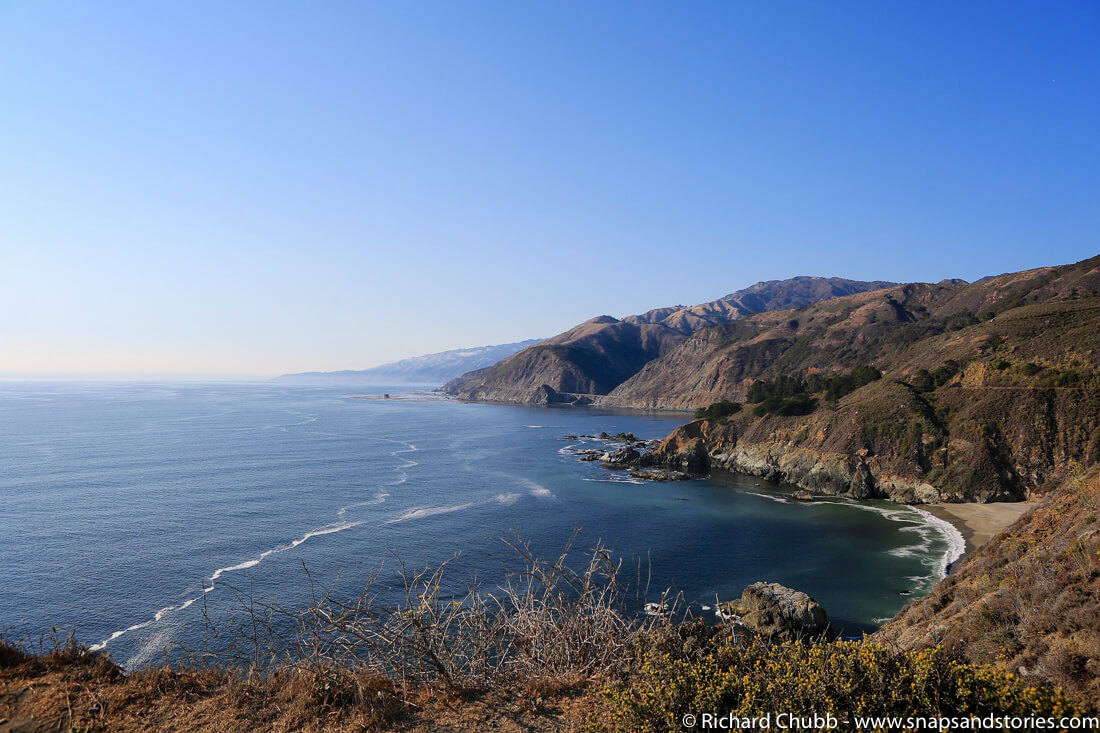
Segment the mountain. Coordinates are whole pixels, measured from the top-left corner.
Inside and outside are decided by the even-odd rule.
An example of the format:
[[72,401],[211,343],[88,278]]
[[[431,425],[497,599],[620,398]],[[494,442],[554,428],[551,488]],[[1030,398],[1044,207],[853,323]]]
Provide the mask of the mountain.
[[308,372],[283,375],[272,380],[280,383],[336,385],[347,384],[441,384],[463,373],[490,365],[519,351],[538,343],[540,339],[530,339],[524,341],[506,344],[453,350],[409,358],[363,370],[348,370],[329,372]]
[[1075,467],[1100,462],[1100,256],[1077,264],[1004,275],[974,284],[912,284],[830,300],[794,310],[765,313],[699,331],[600,400],[600,404],[681,409],[701,408],[723,402],[748,404],[711,408],[714,419],[697,420],[673,433],[649,460],[699,470],[722,468],[788,481],[812,490],[858,498],[889,498],[904,502],[1014,500],[1048,494]]
[[463,375],[445,384],[443,391],[464,399],[534,404],[591,402],[594,396],[605,395],[630,378],[651,361],[671,351],[692,334],[703,328],[736,320],[755,313],[801,306],[827,299],[892,286],[890,282],[862,282],[838,278],[796,277],[786,280],[762,282],[714,301],[691,307],[679,306],[666,307],[619,319],[604,315],[594,318],[550,339],[525,349],[495,364]]

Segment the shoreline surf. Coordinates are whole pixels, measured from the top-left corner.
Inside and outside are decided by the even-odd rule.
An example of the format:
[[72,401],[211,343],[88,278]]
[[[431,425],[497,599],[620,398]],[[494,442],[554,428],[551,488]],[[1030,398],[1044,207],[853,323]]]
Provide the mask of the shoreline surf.
[[937,503],[921,505],[920,509],[950,525],[958,531],[965,542],[964,550],[955,563],[1000,534],[1011,526],[1020,518],[1039,505],[1034,502],[999,502],[990,504],[968,503]]

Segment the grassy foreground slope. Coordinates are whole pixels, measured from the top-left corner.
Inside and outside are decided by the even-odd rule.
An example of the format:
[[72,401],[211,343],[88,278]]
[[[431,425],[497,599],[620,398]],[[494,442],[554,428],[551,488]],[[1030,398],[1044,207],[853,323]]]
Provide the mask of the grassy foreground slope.
[[1064,485],[1007,531],[965,558],[956,572],[935,587],[930,595],[910,604],[875,635],[876,639],[911,650],[944,646],[971,662],[996,664],[1019,675],[1022,679],[1041,680],[1064,687],[1081,699],[1100,700],[1100,527],[1096,524],[1100,513],[1100,475],[1074,469]]
[[578,571],[566,552],[554,562],[539,561],[522,548],[529,568],[500,587],[485,590],[448,579],[444,565],[406,572],[407,598],[391,607],[368,588],[358,600],[322,596],[310,607],[289,610],[247,602],[240,617],[210,631],[215,643],[206,650],[177,651],[177,662],[126,673],[106,657],[69,642],[35,655],[16,644],[0,642],[0,733],[62,731],[472,731],[679,731],[683,715],[713,712],[756,717],[785,713],[853,721],[856,716],[1076,716],[1097,714],[1096,586],[1100,571],[1097,532],[1089,529],[1100,494],[1096,476],[1076,475],[1065,490],[1053,491],[1040,513],[971,556],[956,576],[926,600],[913,604],[879,634],[862,641],[775,642],[729,625],[712,625],[683,616],[677,599],[665,595],[669,616],[639,614],[645,596],[629,568],[600,546],[590,551]]
[[[470,731],[681,731],[684,715],[711,712],[747,718],[796,714],[802,722],[818,715],[823,724],[800,723],[801,729],[830,730],[827,719],[847,721],[840,729],[855,729],[856,716],[1039,716],[1053,720],[1097,714],[1096,705],[1088,699],[989,665],[967,663],[951,650],[940,648],[905,651],[873,641],[781,643],[730,636],[728,629],[692,622],[652,624],[620,635],[621,654],[583,675],[545,673],[502,680],[458,682],[438,676],[412,680],[377,674],[366,665],[317,658],[288,660],[262,670],[193,665],[145,669],[127,676],[105,658],[71,645],[36,657],[0,644],[0,731],[26,733],[53,731],[345,731],[349,730],[431,732]],[[890,730],[892,726],[869,724],[862,730]]]

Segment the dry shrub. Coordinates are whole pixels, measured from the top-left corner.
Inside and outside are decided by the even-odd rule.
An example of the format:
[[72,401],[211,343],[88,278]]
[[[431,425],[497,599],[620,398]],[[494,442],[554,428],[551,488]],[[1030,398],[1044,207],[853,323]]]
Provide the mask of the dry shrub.
[[509,576],[501,586],[487,591],[475,583],[452,583],[447,572],[455,558],[414,569],[398,561],[399,600],[395,603],[378,581],[385,566],[373,573],[359,597],[346,601],[310,582],[315,600],[303,609],[288,609],[256,601],[251,593],[238,593],[240,614],[216,625],[207,613],[207,644],[204,650],[185,654],[189,667],[228,666],[248,674],[294,669],[312,681],[311,696],[322,705],[339,707],[389,697],[406,701],[413,687],[427,685],[458,692],[516,684],[547,692],[574,689],[624,663],[636,632],[668,624],[672,615],[686,613],[681,599],[666,592],[656,603],[665,613],[643,615],[647,587],[638,564],[627,574],[623,562],[600,544],[583,553],[583,563],[573,564],[572,540],[552,562],[537,558],[525,542],[507,542],[523,561],[525,570]]

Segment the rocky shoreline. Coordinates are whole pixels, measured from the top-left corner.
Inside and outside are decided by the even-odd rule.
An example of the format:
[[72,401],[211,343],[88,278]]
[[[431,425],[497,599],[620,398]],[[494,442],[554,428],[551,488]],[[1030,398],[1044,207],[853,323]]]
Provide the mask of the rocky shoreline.
[[598,462],[601,468],[611,471],[626,471],[631,478],[659,482],[691,480],[696,477],[690,473],[649,463],[648,457],[660,446],[661,441],[641,439],[628,432],[612,435],[605,432],[594,435],[564,435],[561,440],[580,441],[580,445],[592,442],[603,444],[601,448],[577,448],[571,447],[564,449],[566,453],[576,456],[580,462]]
[[807,449],[790,449],[780,445],[746,445],[721,453],[710,453],[703,438],[681,440],[681,433],[699,424],[693,423],[680,428],[663,441],[639,439],[631,433],[587,435],[566,435],[561,439],[604,443],[601,448],[585,448],[569,451],[581,461],[598,463],[607,470],[627,471],[632,478],[656,481],[680,481],[703,475],[715,469],[762,477],[772,483],[790,483],[802,489],[793,498],[812,501],[814,493],[856,499],[887,498],[903,503],[926,503],[944,501],[936,487],[897,476],[889,476],[872,468],[875,459],[866,455],[826,455]]
[[720,470],[760,477],[772,482],[792,484],[807,492],[860,500],[885,499],[907,504],[953,503],[963,501],[1009,499],[1016,498],[994,492],[986,496],[965,496],[956,491],[933,485],[909,462],[896,455],[879,455],[867,448],[856,448],[842,452],[828,450],[816,443],[785,439],[751,441],[739,436],[731,427],[714,420],[698,420],[674,430],[659,446],[638,459],[638,465],[655,466],[697,474]]
[[[824,495],[856,500],[887,499],[898,503],[923,507],[937,519],[951,525],[962,539],[959,554],[970,553],[1006,529],[1036,504],[1028,502],[999,502],[992,504],[945,501],[943,493],[929,483],[891,474],[866,450],[853,455],[831,454],[779,444],[763,445],[724,446],[712,452],[713,446],[722,444],[707,433],[707,421],[696,421],[675,431],[663,441],[639,439],[631,433],[562,436],[564,440],[601,443],[599,448],[582,447],[568,451],[581,461],[598,463],[602,469],[625,472],[632,478],[647,481],[685,481],[703,477],[716,470],[760,477],[773,484],[786,483],[799,487],[786,496],[795,501],[812,502]],[[947,564],[948,569],[960,559],[954,556]],[[723,618],[723,608],[716,611]]]

